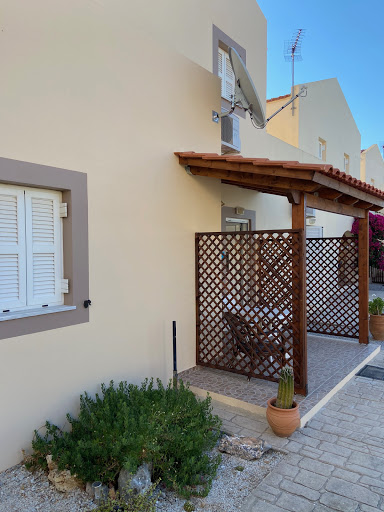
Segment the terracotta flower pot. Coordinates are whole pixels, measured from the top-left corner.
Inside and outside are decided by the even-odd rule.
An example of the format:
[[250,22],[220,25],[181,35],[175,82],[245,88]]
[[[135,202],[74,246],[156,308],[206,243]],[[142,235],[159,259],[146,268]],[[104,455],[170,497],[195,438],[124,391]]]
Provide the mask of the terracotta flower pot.
[[266,416],[269,424],[275,434],[280,437],[287,437],[291,435],[300,425],[300,419],[299,408],[298,404],[294,400],[292,409],[281,409],[274,406],[276,401],[276,397],[269,399],[267,407]]
[[375,340],[384,340],[384,315],[372,315],[371,313],[369,320],[369,328],[372,335]]

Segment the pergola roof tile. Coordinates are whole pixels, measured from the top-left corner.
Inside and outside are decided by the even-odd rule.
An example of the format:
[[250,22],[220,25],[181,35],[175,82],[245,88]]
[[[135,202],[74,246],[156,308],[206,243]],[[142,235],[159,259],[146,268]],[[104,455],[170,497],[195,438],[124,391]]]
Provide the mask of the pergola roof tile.
[[[313,171],[321,174],[345,184],[358,190],[360,190],[378,198],[384,199],[384,191],[376,188],[354,177],[343,172],[329,164],[322,164],[302,163],[295,161],[275,160],[271,160],[264,158],[251,158],[234,155],[229,156],[225,155],[219,155],[215,153],[176,152],[174,153],[181,159],[191,159],[216,162],[238,163],[240,171],[242,164],[251,164],[257,167],[270,167],[287,169],[291,169],[297,171]],[[247,173],[252,172],[247,165]]]

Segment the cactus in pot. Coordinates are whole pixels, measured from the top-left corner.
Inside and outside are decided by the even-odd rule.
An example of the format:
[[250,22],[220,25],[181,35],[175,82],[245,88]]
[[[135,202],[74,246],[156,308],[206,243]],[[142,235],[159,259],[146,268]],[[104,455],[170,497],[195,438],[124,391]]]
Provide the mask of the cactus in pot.
[[300,417],[298,404],[293,400],[294,396],[294,373],[292,367],[286,366],[282,368],[280,375],[277,397],[272,398],[268,401],[266,415],[269,424],[275,434],[281,437],[287,437],[293,433],[300,424]]
[[276,402],[275,407],[282,409],[290,409],[292,408],[294,393],[294,377],[293,370],[290,366],[285,366],[281,371]]

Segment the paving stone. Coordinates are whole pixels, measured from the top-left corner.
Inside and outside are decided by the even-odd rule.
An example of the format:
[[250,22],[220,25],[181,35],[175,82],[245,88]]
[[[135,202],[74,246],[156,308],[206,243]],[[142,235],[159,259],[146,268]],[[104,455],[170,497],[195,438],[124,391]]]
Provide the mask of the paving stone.
[[363,503],[372,506],[377,506],[380,498],[379,495],[371,491],[367,488],[360,485],[355,484],[347,482],[338,478],[331,477],[326,484],[326,490],[342,496],[350,498],[357,501],[359,503]]
[[332,509],[321,504],[316,504],[314,510],[313,508],[313,512],[334,512],[334,509]]
[[294,479],[294,481],[300,484],[315,490],[319,490],[326,484],[327,478],[311,471],[305,470],[306,469],[301,469],[298,474]]
[[326,441],[332,443],[337,442],[339,437],[333,434],[313,429],[309,427],[308,427],[304,429],[303,430],[303,435],[311,437],[317,439],[321,441]]
[[321,423],[323,432],[326,432],[341,436],[349,435],[352,431],[352,430],[339,427],[328,423]]
[[283,476],[282,476],[275,472],[271,472],[273,473],[268,474],[264,480],[263,483],[269,486],[276,488],[278,488],[283,480]]
[[317,501],[320,497],[320,493],[305,486],[291,481],[285,480],[281,482],[280,488],[285,491],[290,492],[290,493],[298,496],[302,496],[312,501]]
[[336,466],[345,466],[347,459],[348,458],[328,452],[324,452],[319,458],[321,461],[327,463],[332,464]]
[[260,483],[257,487],[257,490],[259,490],[267,493],[277,497],[280,496],[281,492],[281,491],[278,486],[276,487],[272,485],[271,486],[265,483],[265,479],[264,481]]
[[369,434],[369,432],[372,427],[364,425],[354,424],[352,426],[352,422],[340,421],[339,425],[338,426],[343,429],[349,430],[353,430],[355,432],[360,432],[364,434]]
[[[296,442],[306,446],[309,446],[313,448],[317,448],[320,443],[321,442],[317,439],[312,438],[300,431],[296,431],[298,432],[294,432],[290,438],[293,442]],[[287,446],[289,450],[289,443]]]
[[384,458],[382,458],[355,451],[351,455],[348,460],[348,463],[354,464],[368,468],[373,468],[378,471],[382,473],[384,472]]
[[322,412],[322,415],[326,417],[329,417],[337,419],[339,421],[345,421],[347,422],[352,421],[351,416],[350,414],[347,414],[336,411],[333,411],[326,408],[324,408]]
[[332,476],[343,479],[344,480],[348,482],[355,483],[359,480],[360,476],[360,474],[350,471],[345,470],[340,468],[336,468],[332,474]]
[[252,496],[262,500],[266,501],[270,503],[275,503],[277,499],[277,497],[271,494],[261,490],[257,489],[252,493]]
[[234,418],[236,414],[233,412],[228,411],[224,409],[216,407],[213,407],[213,413],[217,415],[223,420],[225,420],[229,421],[233,418]]
[[323,451],[332,453],[341,456],[345,457],[349,457],[352,453],[351,449],[340,446],[340,444],[335,444],[329,443],[324,441],[319,444],[318,449]]
[[355,464],[351,464],[347,463],[345,466],[345,470],[353,471],[361,475],[364,475],[369,476],[373,478],[380,478],[381,473],[372,469],[367,468],[363,466],[360,466]]
[[310,420],[308,424],[307,425],[313,429],[320,430],[323,425],[324,424],[317,420],[317,416],[315,416],[315,418]]
[[304,446],[300,451],[299,453],[304,456],[312,458],[317,460],[324,452],[308,446]]
[[283,493],[277,501],[275,505],[280,506],[287,510],[294,512],[312,512],[314,508],[314,503],[302,498],[288,494]]
[[[376,507],[372,507],[364,504],[360,504],[360,510],[363,512],[377,512],[378,509]],[[383,508],[380,508],[380,510],[383,510]]]
[[256,500],[258,501],[253,501],[248,504],[248,503],[242,508],[242,512],[281,512],[283,509],[280,507],[268,502],[261,500]]
[[299,470],[298,468],[292,465],[285,462],[282,462],[277,466],[276,471],[277,473],[286,476],[293,478],[298,474]]
[[376,426],[372,428],[369,433],[370,435],[371,436],[378,437],[382,439],[383,437],[384,439],[384,427],[380,427]]
[[359,503],[346,497],[342,496],[329,492],[322,494],[319,502],[329,507],[333,510],[344,512],[355,512]]
[[286,460],[287,460],[288,463],[292,465],[298,465],[303,458],[299,455],[294,453],[289,453]]
[[333,470],[334,470],[334,466],[330,464],[326,464],[319,461],[306,458],[303,458],[303,459],[299,461],[298,465],[302,468],[324,476],[330,476]]
[[257,421],[257,419],[253,419],[246,417],[238,415],[231,420],[233,424],[253,431],[260,432],[264,432],[268,428],[265,422]]

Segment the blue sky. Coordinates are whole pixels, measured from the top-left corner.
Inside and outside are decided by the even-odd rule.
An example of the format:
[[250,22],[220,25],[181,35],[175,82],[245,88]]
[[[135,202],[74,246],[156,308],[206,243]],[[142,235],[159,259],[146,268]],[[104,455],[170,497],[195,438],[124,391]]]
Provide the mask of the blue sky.
[[298,28],[305,28],[306,32],[302,44],[302,62],[295,63],[295,83],[302,83],[337,77],[360,132],[362,148],[384,141],[384,0],[323,0],[319,2],[310,0],[294,3],[281,0],[256,0],[268,21],[268,56],[267,79],[267,98],[290,93],[291,81],[291,65],[284,60],[284,41],[290,39]]

